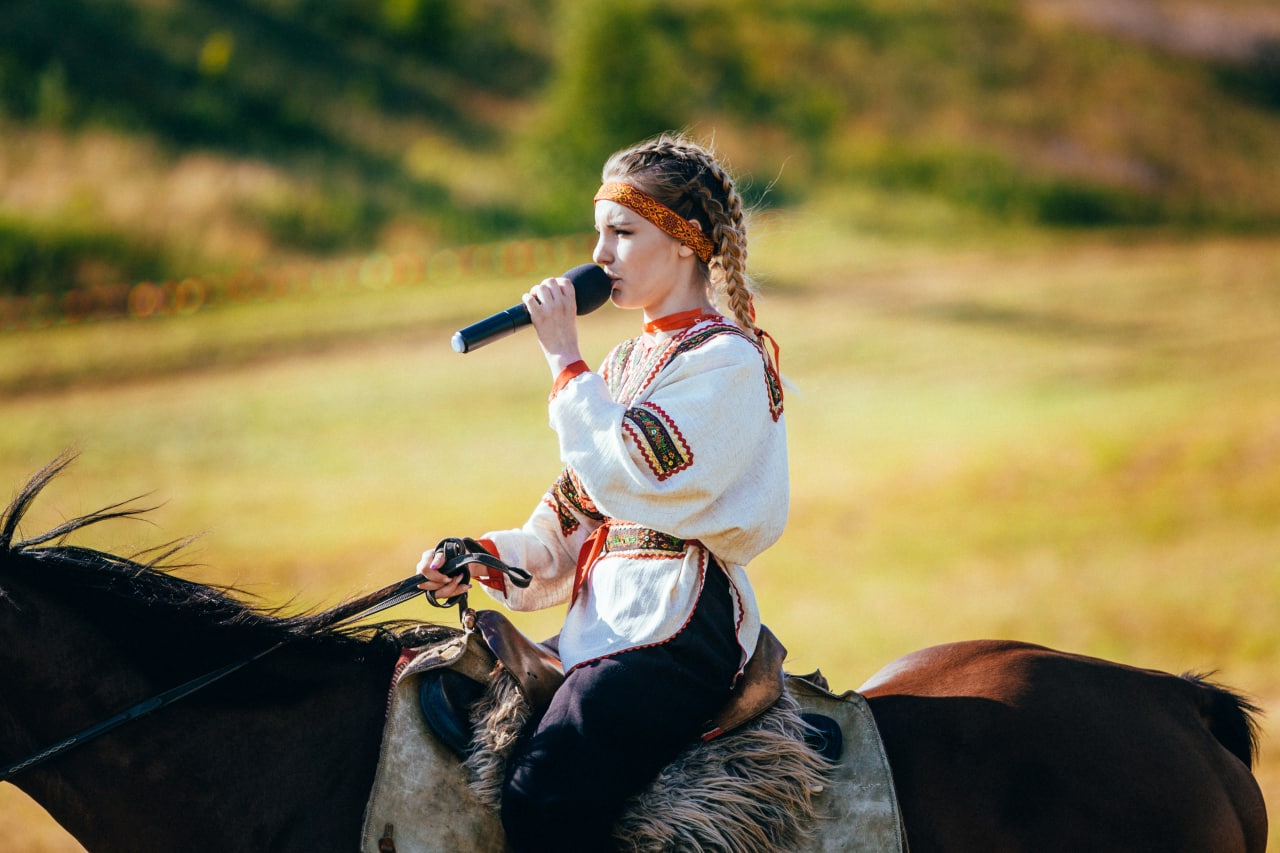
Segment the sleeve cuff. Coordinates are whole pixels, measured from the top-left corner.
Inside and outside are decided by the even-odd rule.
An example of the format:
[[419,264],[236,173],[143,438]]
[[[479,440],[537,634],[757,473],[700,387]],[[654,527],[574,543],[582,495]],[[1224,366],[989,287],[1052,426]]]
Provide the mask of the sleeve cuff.
[[[473,572],[472,579],[481,584],[505,595],[506,589],[505,576],[500,572],[486,568],[484,577]],[[482,538],[475,541],[480,545],[493,557],[500,559],[497,546],[491,539]]]
[[589,372],[591,370],[584,360],[579,360],[564,368],[557,377],[552,388],[549,399],[554,399],[567,384],[575,378],[583,373]]

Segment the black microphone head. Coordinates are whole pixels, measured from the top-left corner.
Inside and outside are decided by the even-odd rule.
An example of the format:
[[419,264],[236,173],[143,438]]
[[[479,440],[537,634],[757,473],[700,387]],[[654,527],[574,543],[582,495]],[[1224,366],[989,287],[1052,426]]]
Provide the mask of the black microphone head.
[[[451,346],[457,353],[466,353],[499,339],[530,323],[530,316],[526,307],[521,303],[457,331],[451,338]],[[612,281],[602,268],[592,262],[575,267],[562,275],[574,284],[577,315],[585,315],[599,308],[609,299],[612,289]]]
[[609,299],[612,289],[612,281],[601,267],[593,263],[576,266],[563,275],[574,284],[577,315],[582,316],[590,313],[601,307]]

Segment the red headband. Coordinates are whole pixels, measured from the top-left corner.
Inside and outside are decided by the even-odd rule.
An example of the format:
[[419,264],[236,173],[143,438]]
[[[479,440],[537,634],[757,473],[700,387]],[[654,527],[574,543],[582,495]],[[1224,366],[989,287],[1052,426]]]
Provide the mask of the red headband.
[[709,263],[715,252],[711,239],[699,228],[656,199],[633,186],[622,182],[605,182],[596,193],[594,201],[608,200],[622,205],[637,213],[666,233],[692,249],[703,263]]

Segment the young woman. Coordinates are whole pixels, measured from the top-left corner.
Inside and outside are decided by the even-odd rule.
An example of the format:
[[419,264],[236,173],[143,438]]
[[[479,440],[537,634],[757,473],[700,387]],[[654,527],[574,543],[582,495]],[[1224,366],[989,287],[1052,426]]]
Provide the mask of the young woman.
[[[567,676],[544,715],[532,725],[509,762],[501,813],[513,850],[586,852],[611,850],[610,830],[625,801],[704,731],[755,648],[761,621],[744,566],[779,538],[786,522],[789,488],[781,387],[772,340],[756,327],[745,266],[747,251],[742,198],[710,151],[684,138],[664,135],[611,156],[594,204],[598,241],[592,257],[611,277],[613,304],[643,313],[643,334],[614,347],[598,372],[590,371],[579,350],[573,287],[567,279],[546,279],[523,297],[554,380],[548,409],[565,469],[522,528],[488,533],[480,543],[505,562],[526,568],[535,578],[527,590],[505,586],[500,575],[476,578],[494,597],[516,611],[569,604],[558,646]],[[444,558],[429,550],[418,565],[425,587],[446,598],[467,588],[437,572]]]

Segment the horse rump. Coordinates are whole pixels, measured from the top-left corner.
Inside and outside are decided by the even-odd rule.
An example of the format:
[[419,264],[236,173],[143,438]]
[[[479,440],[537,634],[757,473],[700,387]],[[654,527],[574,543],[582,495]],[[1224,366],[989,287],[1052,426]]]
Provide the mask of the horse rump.
[[1251,770],[1258,758],[1260,737],[1258,717],[1263,713],[1260,707],[1242,695],[1211,679],[1214,673],[1182,673],[1183,679],[1198,687],[1199,712],[1209,731],[1220,744]]

